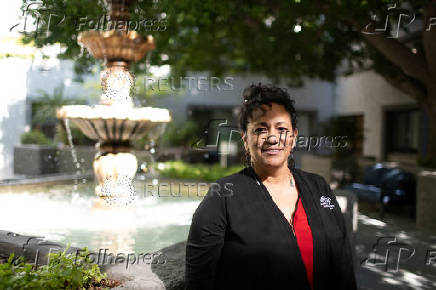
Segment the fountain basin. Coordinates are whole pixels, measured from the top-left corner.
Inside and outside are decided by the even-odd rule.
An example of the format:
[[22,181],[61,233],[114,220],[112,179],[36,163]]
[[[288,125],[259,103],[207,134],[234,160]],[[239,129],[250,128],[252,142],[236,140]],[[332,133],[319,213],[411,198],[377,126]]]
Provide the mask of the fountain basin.
[[167,109],[147,107],[136,108],[129,106],[116,105],[111,106],[101,105],[92,106],[76,105],[64,106],[57,111],[57,117],[61,119],[71,119],[82,131],[88,138],[95,140],[109,141],[111,143],[115,143],[126,142],[139,139],[148,134],[154,136],[158,136],[164,132],[167,123],[171,121],[170,113]]
[[[172,196],[152,194],[147,188],[151,189],[152,180],[136,180],[134,184],[137,197],[134,203],[127,207],[109,209],[100,209],[93,206],[95,184],[91,179],[79,184],[77,190],[73,190],[73,182],[66,184],[42,184],[29,187],[0,187],[0,204],[8,205],[0,213],[0,229],[19,233],[25,235],[43,236],[48,240],[65,244],[69,243],[76,247],[89,247],[91,251],[108,248],[111,253],[144,253],[158,250],[178,242],[186,240],[193,214],[202,198],[193,193],[181,196]],[[159,179],[159,183],[179,184],[186,181],[166,180]],[[20,206],[19,213],[14,205]],[[186,188],[182,187],[183,195]],[[208,188],[204,188],[203,195]]]
[[81,32],[78,37],[78,43],[86,47],[95,59],[121,60],[128,61],[138,61],[142,59],[148,51],[152,51],[155,47],[154,38],[150,35],[144,37],[135,31],[131,31],[127,32],[118,30],[112,30],[103,32],[91,31]]

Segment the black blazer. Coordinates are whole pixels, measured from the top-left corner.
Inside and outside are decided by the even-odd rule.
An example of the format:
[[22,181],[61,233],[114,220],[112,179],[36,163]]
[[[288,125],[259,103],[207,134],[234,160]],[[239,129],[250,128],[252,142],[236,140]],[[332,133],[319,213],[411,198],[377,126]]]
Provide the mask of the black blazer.
[[[216,186],[211,186],[193,215],[186,248],[186,289],[252,290],[257,289],[294,289],[299,290],[310,289],[304,264],[301,257],[297,242],[289,223],[275,203],[252,167],[247,167],[236,173],[219,179]],[[324,178],[319,175],[296,169],[291,169],[305,209],[313,237],[313,276],[314,290],[329,289],[354,290],[356,286],[350,242],[343,215],[334,195]]]

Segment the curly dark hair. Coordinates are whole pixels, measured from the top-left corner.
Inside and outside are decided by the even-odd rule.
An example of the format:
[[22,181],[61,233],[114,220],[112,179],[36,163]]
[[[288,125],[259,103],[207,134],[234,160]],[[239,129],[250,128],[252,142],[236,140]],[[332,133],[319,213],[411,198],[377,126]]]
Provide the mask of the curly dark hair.
[[[295,101],[290,96],[288,92],[284,89],[270,85],[263,85],[259,82],[257,85],[253,84],[243,90],[243,101],[239,115],[239,124],[240,128],[243,132],[247,132],[247,125],[249,120],[252,116],[253,111],[260,109],[265,112],[265,110],[261,105],[266,105],[272,108],[272,103],[282,104],[289,113],[293,130],[297,129],[297,114],[294,105]],[[251,159],[249,152],[245,152],[244,161],[248,167],[251,163]],[[292,156],[290,156],[290,160],[288,160],[292,167],[294,167],[295,163]]]
[[240,111],[239,118],[239,123],[240,129],[245,133],[247,129],[248,119],[252,117],[253,110],[260,109],[265,112],[261,105],[265,104],[272,108],[272,103],[277,103],[283,105],[290,115],[293,130],[297,128],[297,116],[296,111],[294,105],[295,101],[291,99],[286,89],[275,87],[271,85],[263,85],[260,83],[257,85],[253,84],[246,88],[243,92],[243,103]]

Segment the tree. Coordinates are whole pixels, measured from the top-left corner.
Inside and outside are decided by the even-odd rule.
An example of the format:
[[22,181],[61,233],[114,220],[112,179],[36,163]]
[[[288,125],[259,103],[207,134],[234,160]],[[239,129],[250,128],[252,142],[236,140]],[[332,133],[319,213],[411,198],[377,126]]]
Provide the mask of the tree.
[[[184,75],[186,71],[209,71],[214,75],[247,72],[264,74],[274,80],[285,79],[290,86],[302,85],[303,77],[316,77],[324,80],[335,81],[337,69],[345,64],[349,74],[358,69],[371,69],[381,75],[386,81],[413,98],[428,114],[430,122],[430,137],[428,155],[436,163],[436,52],[436,1],[420,0],[396,1],[394,10],[392,1],[382,0],[338,0],[334,1],[310,0],[255,0],[247,1],[183,0],[179,1],[159,0],[143,0],[135,3],[131,9],[132,23],[139,23],[143,20],[155,20],[166,25],[143,25],[138,29],[140,33],[154,35],[157,47],[151,56],[151,63],[155,65],[171,64],[173,76]],[[61,57],[75,58],[77,71],[85,71],[95,61],[87,54],[80,55],[80,49],[76,42],[78,32],[77,23],[81,16],[96,17],[105,10],[102,1],[85,1],[43,0],[44,6],[59,13],[65,12],[64,22],[49,28],[51,34],[46,38],[42,32],[35,40],[34,34],[28,34],[24,40],[28,42],[34,39],[37,46],[58,42],[68,47]],[[132,70],[140,73],[142,69],[144,60],[133,65]],[[388,15],[388,24],[382,32],[378,27],[383,24]],[[41,22],[42,31],[47,31],[47,24]]]
[[[35,144],[44,144],[45,139],[40,136],[39,132],[51,141],[52,140],[61,142],[64,144],[68,144],[67,128],[66,129],[64,120],[58,120],[56,116],[56,111],[63,106],[85,104],[88,102],[83,98],[67,98],[64,94],[64,86],[60,85],[53,90],[52,95],[42,90],[39,91],[39,96],[32,102],[32,131],[24,136],[28,142],[38,142]],[[77,127],[71,124],[70,129],[73,133],[73,143],[77,145],[90,145],[95,143],[95,142],[86,137]],[[36,143],[27,143],[31,145]],[[22,144],[26,144],[23,140]]]
[[32,106],[32,127],[40,127],[48,123],[57,123],[56,110],[66,105],[70,105],[83,104],[87,102],[85,100],[77,99],[66,98],[64,94],[64,86],[60,85],[54,89],[52,95],[42,90],[39,91],[39,95],[33,103]]

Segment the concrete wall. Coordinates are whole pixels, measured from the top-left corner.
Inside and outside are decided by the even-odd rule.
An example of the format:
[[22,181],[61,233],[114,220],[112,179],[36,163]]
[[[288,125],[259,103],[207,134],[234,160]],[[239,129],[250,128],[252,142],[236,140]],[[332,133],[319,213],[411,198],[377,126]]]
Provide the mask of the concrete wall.
[[[14,147],[14,171],[17,174],[32,175],[55,174],[60,173],[76,173],[77,169],[76,165],[73,161],[71,149],[65,146],[59,148],[55,146],[29,145],[20,145]],[[77,160],[80,164],[80,171],[83,172],[93,171],[93,162],[96,152],[95,148],[92,146],[75,146],[75,150],[77,155]]]
[[[55,58],[34,62],[32,64],[27,72],[26,85],[28,93],[27,97],[31,99],[36,99],[40,96],[42,91],[52,95],[55,88],[64,85],[64,96],[67,98],[80,98],[88,100],[91,103],[97,103],[101,93],[101,89],[93,88],[89,85],[91,83],[100,84],[99,70],[92,74],[87,74],[83,75],[83,83],[74,81],[75,77],[74,68],[74,62],[71,60],[59,60]],[[58,48],[54,47],[52,52],[54,55]]]
[[0,178],[10,178],[13,174],[13,146],[20,143],[20,135],[26,130],[26,103],[27,89],[25,85],[26,81],[26,73],[30,65],[30,60],[12,57],[8,58],[0,59],[0,80],[2,80],[2,89],[0,93],[1,104],[0,109]]
[[325,179],[327,183],[330,183],[331,181],[332,161],[332,157],[326,156],[317,156],[309,154],[303,154],[301,160],[301,169],[305,171],[315,173],[320,175]]
[[436,212],[434,208],[436,204],[436,193],[435,189],[436,185],[436,171],[431,172],[429,171],[423,171],[418,175],[417,184],[417,202],[416,221],[418,226],[424,228],[433,232],[436,232]]
[[335,113],[338,115],[343,115],[364,114],[364,131],[363,156],[375,156],[378,161],[382,161],[383,147],[383,113],[382,106],[393,105],[415,104],[417,102],[390,85],[380,76],[374,72],[370,71],[356,73],[347,77],[337,77]]
[[[195,89],[187,90],[181,94],[176,94],[177,90],[171,94],[171,92],[166,96],[157,97],[155,106],[168,108],[171,112],[176,122],[184,122],[188,117],[188,106],[193,105],[223,106],[234,107],[240,106],[242,102],[242,90],[251,84],[260,82],[264,84],[272,83],[267,77],[252,75],[241,75],[237,76],[231,75],[226,75],[220,78],[222,82],[226,76],[234,79],[229,81],[233,86],[233,90],[219,90],[199,91]],[[334,98],[335,88],[334,84],[328,82],[316,80],[306,80],[303,88],[287,88],[295,102],[297,111],[313,111],[317,112],[318,121],[323,121],[334,113]],[[208,73],[195,73],[188,76],[201,77],[207,77]],[[283,82],[278,85],[284,87],[289,87]],[[229,88],[229,86],[222,86],[222,88]],[[300,131],[300,135],[304,133]],[[176,80],[177,85],[179,80]]]
[[[34,53],[28,48],[22,48],[29,56],[28,58],[13,57],[0,59],[0,77],[3,87],[0,97],[2,101],[2,105],[0,108],[0,179],[12,178],[14,174],[13,166],[14,146],[20,144],[20,135],[26,131],[30,130],[31,122],[31,102],[41,96],[41,92],[52,94],[55,88],[64,84],[64,95],[68,98],[75,98],[80,97],[96,104],[101,90],[85,87],[82,83],[74,82],[73,61],[69,60],[59,60],[54,57],[59,51],[59,47],[54,46],[46,49],[53,56],[48,59],[42,59],[40,53]],[[84,81],[99,83],[99,73],[84,76]],[[31,59],[31,55],[36,55],[35,59]],[[18,44],[16,47],[21,48]]]

